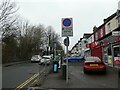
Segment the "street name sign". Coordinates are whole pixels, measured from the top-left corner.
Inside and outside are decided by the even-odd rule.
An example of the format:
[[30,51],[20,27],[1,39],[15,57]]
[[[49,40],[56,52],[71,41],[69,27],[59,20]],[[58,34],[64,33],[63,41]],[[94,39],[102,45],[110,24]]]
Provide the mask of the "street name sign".
[[73,22],[72,18],[62,18],[62,37],[73,36]]

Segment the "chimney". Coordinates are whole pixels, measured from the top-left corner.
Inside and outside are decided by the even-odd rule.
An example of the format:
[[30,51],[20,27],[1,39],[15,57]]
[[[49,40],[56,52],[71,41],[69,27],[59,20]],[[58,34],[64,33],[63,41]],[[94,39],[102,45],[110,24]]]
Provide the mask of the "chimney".
[[97,28],[95,25],[93,28],[93,32],[94,32],[98,29]]

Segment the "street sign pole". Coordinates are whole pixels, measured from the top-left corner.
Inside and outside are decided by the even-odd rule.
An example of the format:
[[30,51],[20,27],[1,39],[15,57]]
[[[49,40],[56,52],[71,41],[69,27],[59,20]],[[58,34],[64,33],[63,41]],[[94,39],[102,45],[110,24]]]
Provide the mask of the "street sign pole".
[[68,51],[69,41],[69,37],[67,36],[64,40],[64,44],[66,47],[66,54],[67,56],[66,59],[67,57],[66,62],[66,83],[68,83]]
[[[68,46],[66,46],[67,59],[66,63],[67,65],[66,70],[67,68],[66,75],[66,83],[68,83]],[[68,38],[68,37],[67,36],[67,38]]]
[[69,37],[72,36],[73,36],[73,22],[72,18],[62,18],[62,37],[67,37],[64,39],[64,43],[66,47],[66,53],[67,57],[65,58],[67,58],[66,63],[67,64],[66,67],[66,83],[68,83],[68,51],[69,41]]

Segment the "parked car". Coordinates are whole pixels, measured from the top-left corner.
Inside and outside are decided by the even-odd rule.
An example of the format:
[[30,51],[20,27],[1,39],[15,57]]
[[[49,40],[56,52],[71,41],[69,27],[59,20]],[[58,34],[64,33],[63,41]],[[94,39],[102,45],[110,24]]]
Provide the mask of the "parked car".
[[82,56],[74,56],[70,57],[64,59],[65,63],[67,59],[68,61],[68,62],[81,61],[85,60],[84,59],[84,57]]
[[33,55],[31,59],[31,62],[40,62],[41,58],[41,56],[39,55]]
[[42,58],[40,62],[38,63],[41,65],[45,65],[45,64],[49,65],[51,63],[52,57],[47,55],[43,55],[45,56],[42,56]]
[[105,73],[106,71],[106,66],[102,60],[98,57],[90,56],[91,57],[86,57],[84,62],[83,69],[84,73],[90,72],[94,71],[92,72],[101,72]]

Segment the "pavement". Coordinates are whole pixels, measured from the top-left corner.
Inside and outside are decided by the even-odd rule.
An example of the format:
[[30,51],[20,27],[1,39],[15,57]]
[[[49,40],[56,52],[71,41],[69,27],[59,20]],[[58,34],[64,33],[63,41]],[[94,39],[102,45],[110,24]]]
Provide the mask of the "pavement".
[[[61,90],[66,89],[75,89],[84,88],[85,89],[86,88],[85,85],[82,85],[80,80],[82,80],[80,78],[81,76],[78,77],[78,76],[74,74],[74,72],[78,72],[73,68],[73,73],[69,73],[69,78],[67,83],[66,80],[63,79],[62,75],[62,71],[63,70],[59,69],[58,73],[55,73],[51,72],[46,78],[42,84],[34,87],[34,85],[31,87],[29,87],[29,90],[37,90],[41,89],[44,90],[42,89],[47,90],[56,90],[56,89],[60,90],[61,88]],[[119,90],[115,88],[114,88],[110,88],[107,90]],[[114,70],[113,71],[117,72],[115,71],[117,71],[115,68],[107,67]],[[81,73],[83,73],[82,70]],[[88,90],[90,90],[89,87]],[[33,88],[35,89],[30,89]],[[87,82],[86,80],[85,82]],[[102,88],[100,89],[102,90]]]
[[0,90],[2,89],[2,64],[0,64]]

